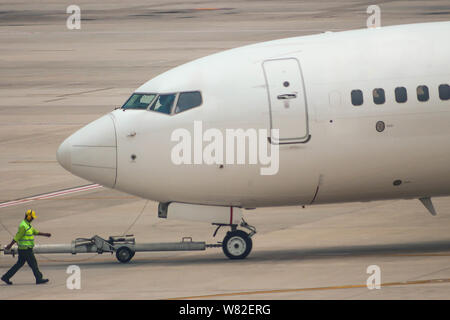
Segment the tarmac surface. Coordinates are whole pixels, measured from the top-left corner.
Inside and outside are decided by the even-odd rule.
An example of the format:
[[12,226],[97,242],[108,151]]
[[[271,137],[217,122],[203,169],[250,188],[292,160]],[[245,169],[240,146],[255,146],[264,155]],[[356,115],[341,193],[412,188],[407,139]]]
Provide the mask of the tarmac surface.
[[[67,8],[72,2],[43,0],[38,4],[31,1],[0,1],[0,228],[0,242],[3,246],[10,242],[26,209],[33,208],[39,217],[33,224],[40,231],[53,233],[51,238],[37,238],[38,244],[67,243],[76,238],[134,233],[138,242],[180,241],[183,236],[190,236],[196,241],[215,243],[223,239],[226,230],[220,230],[216,238],[212,238],[213,227],[207,224],[157,219],[157,203],[102,187],[53,197],[41,197],[30,202],[20,201],[2,208],[1,203],[89,184],[65,171],[56,161],[56,149],[65,138],[78,129],[123,103],[133,90],[152,77],[180,64],[219,51],[261,41],[331,31],[365,28],[367,16],[366,8],[374,3],[380,5],[382,26],[409,23],[450,20],[450,5],[449,1],[202,1],[110,1],[104,3],[77,1],[81,9],[81,30],[66,29]],[[170,298],[213,299],[450,299],[450,197],[433,199],[438,215],[433,218],[417,200],[403,200],[316,206],[263,208],[244,212],[245,219],[259,230],[253,238],[253,251],[246,260],[230,262],[218,248],[199,252],[138,253],[129,264],[120,264],[112,255],[37,255],[40,269],[50,280],[49,284],[36,287],[31,270],[26,266],[13,277],[14,286],[0,285],[0,299],[166,299]],[[81,267],[81,290],[70,290],[66,288],[67,269],[71,264]],[[367,268],[372,265],[380,266],[382,289],[369,290],[366,286]],[[3,275],[15,262],[14,258],[0,254],[0,271]]]

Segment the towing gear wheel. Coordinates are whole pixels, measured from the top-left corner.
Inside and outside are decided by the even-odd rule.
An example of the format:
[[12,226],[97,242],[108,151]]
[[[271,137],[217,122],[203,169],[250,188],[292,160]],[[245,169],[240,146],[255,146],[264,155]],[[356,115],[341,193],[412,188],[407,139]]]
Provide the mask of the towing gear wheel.
[[134,252],[130,249],[127,247],[120,247],[116,252],[116,258],[122,263],[126,263],[130,261],[133,257],[134,256]]

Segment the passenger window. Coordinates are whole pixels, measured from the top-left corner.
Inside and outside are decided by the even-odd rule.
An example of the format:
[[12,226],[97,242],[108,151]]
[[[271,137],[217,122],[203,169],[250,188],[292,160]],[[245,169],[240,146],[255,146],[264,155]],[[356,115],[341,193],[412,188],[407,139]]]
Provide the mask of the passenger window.
[[447,84],[441,84],[439,87],[439,96],[441,100],[449,100],[450,98],[450,86]]
[[397,87],[395,90],[395,98],[397,103],[403,103],[407,101],[407,91],[405,87]]
[[361,90],[352,90],[351,92],[351,96],[352,104],[355,106],[359,106],[363,104],[363,94]]
[[147,109],[148,105],[153,101],[156,96],[156,94],[133,94],[126,102],[122,107],[122,109]]
[[417,97],[419,101],[424,102],[429,100],[429,94],[428,87],[423,85],[417,87]]
[[373,100],[375,104],[384,104],[385,102],[385,94],[384,89],[380,88],[377,88],[373,90]]
[[179,113],[184,111],[201,105],[202,103],[202,97],[200,92],[196,91],[194,92],[186,92],[180,93],[175,110],[175,113]]
[[175,98],[176,94],[162,94],[158,96],[158,97],[150,108],[150,110],[159,112],[167,114],[170,114]]

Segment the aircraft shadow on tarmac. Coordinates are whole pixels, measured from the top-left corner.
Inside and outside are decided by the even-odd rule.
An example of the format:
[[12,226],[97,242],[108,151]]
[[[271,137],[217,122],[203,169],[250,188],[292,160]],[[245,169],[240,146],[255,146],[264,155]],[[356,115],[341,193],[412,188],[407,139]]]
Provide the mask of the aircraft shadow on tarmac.
[[393,255],[425,255],[434,253],[438,253],[443,255],[450,254],[450,240],[444,240],[442,241],[406,243],[397,243],[378,245],[333,246],[332,247],[309,248],[270,250],[260,250],[256,247],[252,253],[244,260],[229,260],[223,254],[221,249],[207,254],[203,253],[190,254],[185,256],[177,254],[166,257],[154,256],[150,253],[137,253],[135,257],[127,264],[121,264],[116,260],[114,256],[106,255],[102,257],[94,256],[90,259],[86,259],[84,255],[80,261],[69,259],[65,262],[60,259],[53,261],[52,266],[65,266],[69,263],[75,263],[80,266],[84,266],[90,268],[101,267],[106,265],[129,266],[133,266],[145,264],[163,266],[177,266],[202,264],[209,264],[238,263],[242,264],[260,262],[258,263],[287,261],[318,260],[334,259],[339,257],[343,259],[348,258],[355,258],[367,256],[377,256],[379,257]]

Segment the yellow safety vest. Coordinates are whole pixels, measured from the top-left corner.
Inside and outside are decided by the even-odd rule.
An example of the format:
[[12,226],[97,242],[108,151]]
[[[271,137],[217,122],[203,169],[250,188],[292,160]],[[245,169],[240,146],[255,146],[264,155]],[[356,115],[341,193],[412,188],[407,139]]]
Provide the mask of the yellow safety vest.
[[34,247],[34,228],[28,223],[24,220],[20,223],[19,230],[22,226],[25,230],[25,233],[21,239],[19,239],[18,244],[19,249],[23,249],[32,248]]

